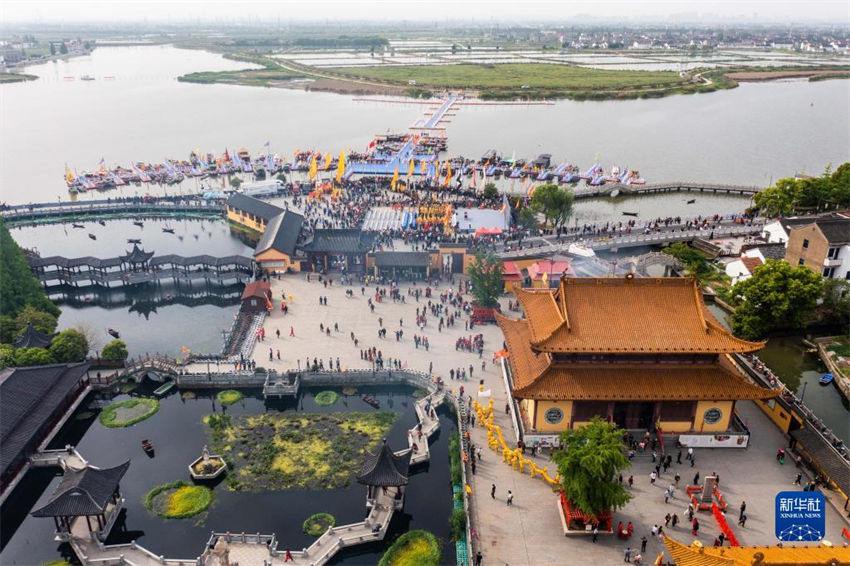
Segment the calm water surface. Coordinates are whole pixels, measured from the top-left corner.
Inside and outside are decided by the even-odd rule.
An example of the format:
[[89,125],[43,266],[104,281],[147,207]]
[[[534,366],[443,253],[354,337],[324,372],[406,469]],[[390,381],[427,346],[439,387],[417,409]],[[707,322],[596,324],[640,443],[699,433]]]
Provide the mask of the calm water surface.
[[[142,503],[145,493],[157,485],[179,479],[189,480],[187,466],[209,442],[203,416],[223,409],[214,399],[215,392],[199,391],[197,399],[183,400],[176,392],[163,400],[159,412],[151,418],[127,429],[107,429],[94,418],[84,419],[85,413],[65,428],[53,444],[59,447],[73,440],[84,456],[97,466],[115,466],[129,459],[132,463],[121,484],[127,510],[123,521],[113,529],[109,543],[118,544],[135,540],[156,554],[180,558],[194,558],[200,554],[212,531],[277,533],[282,547],[299,549],[310,545],[315,538],[302,533],[302,522],[316,512],[331,512],[339,525],[361,521],[366,516],[365,487],[353,482],[348,487],[334,490],[228,491],[224,482],[216,486],[216,500],[205,518],[167,521],[150,514]],[[455,564],[454,545],[448,542],[452,498],[448,460],[448,436],[456,424],[446,411],[439,416],[441,431],[431,440],[431,464],[412,473],[406,495],[404,511],[393,516],[388,540],[409,529],[423,528],[430,531],[443,540],[443,563]],[[34,500],[37,507],[47,502],[60,478],[42,474],[31,474],[3,508],[3,549],[0,559],[3,565],[20,564],[31,565],[58,558],[62,550],[52,543],[53,524],[52,520],[21,516],[20,508]],[[319,412],[374,411],[357,396],[341,396],[341,401],[329,408],[317,407],[309,390],[300,397],[298,403],[265,404],[261,395],[248,396],[225,411],[235,415],[285,411]],[[413,389],[408,387],[387,387],[382,389],[362,388],[381,400],[381,409],[395,412],[399,416],[387,438],[394,448],[406,444],[406,431],[416,424]],[[339,554],[337,564],[375,564],[390,543],[368,545]],[[156,450],[154,458],[148,458],[139,446],[142,438],[152,439]]]
[[[336,152],[345,149],[364,149],[375,134],[405,128],[422,115],[423,105],[355,102],[352,96],[294,90],[178,83],[176,77],[189,71],[243,68],[249,65],[226,60],[215,54],[159,46],[99,48],[91,56],[33,67],[27,70],[42,77],[38,81],[1,86],[0,186],[3,201],[17,203],[69,198],[62,179],[65,163],[78,170],[96,169],[101,158],[109,165],[187,156],[194,147],[218,153],[244,146],[257,153],[268,140],[272,151],[288,155],[297,148]],[[828,163],[841,163],[850,153],[850,81],[749,83],[728,91],[651,100],[588,102],[561,101],[552,106],[463,106],[449,125],[450,153],[479,156],[492,147],[506,154],[528,157],[544,152],[587,168],[595,161],[638,169],[650,181],[684,179],[764,185],[777,178],[799,172],[819,174]],[[128,187],[110,194],[132,194],[140,189]],[[96,81],[79,81],[82,74],[95,75]],[[166,190],[152,186],[152,193]]]

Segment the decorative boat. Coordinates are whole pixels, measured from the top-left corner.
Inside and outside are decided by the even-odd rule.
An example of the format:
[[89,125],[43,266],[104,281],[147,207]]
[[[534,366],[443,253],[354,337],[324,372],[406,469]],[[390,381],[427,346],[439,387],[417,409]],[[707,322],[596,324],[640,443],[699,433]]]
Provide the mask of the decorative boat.
[[696,201],[696,199],[691,199],[687,201],[686,204],[694,204]]
[[141,239],[127,239],[127,242],[133,244],[141,244]]
[[168,226],[162,228],[162,230],[163,232],[173,234],[175,230],[171,227],[166,227]]
[[140,227],[143,227],[143,222],[139,221],[134,221],[133,224]]
[[622,212],[622,215],[636,217],[638,216],[638,212]]
[[112,328],[108,328],[107,332],[112,336],[117,339],[118,338],[120,338],[120,333],[116,330]]
[[819,378],[819,383],[823,385],[827,385],[833,382],[834,378],[834,375],[830,373],[826,373],[826,374]]
[[225,472],[227,468],[226,463],[222,457],[218,455],[210,455],[206,446],[204,446],[202,456],[195,460],[188,466],[191,477],[195,480],[211,480],[216,478]]
[[105,226],[106,224],[105,220],[98,220],[98,224],[102,225],[100,226]]
[[80,229],[84,228],[84,225],[79,224],[75,223],[72,223],[72,227],[74,228],[78,228]]

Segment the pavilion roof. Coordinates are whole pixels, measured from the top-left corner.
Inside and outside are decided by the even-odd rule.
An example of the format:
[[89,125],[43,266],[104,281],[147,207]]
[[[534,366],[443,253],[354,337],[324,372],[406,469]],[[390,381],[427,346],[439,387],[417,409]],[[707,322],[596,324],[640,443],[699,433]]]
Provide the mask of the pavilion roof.
[[147,252],[143,250],[136,244],[134,244],[133,249],[129,251],[125,254],[120,257],[123,262],[135,263],[139,263],[150,260],[150,259],[154,254],[154,252]]
[[24,333],[14,341],[14,348],[28,348],[32,347],[45,348],[49,347],[53,338],[58,334],[48,334],[34,328],[31,323],[28,323]]
[[122,464],[109,469],[101,469],[87,466],[81,470],[67,468],[59,485],[46,505],[32,512],[34,517],[63,517],[97,515],[105,511],[110,498],[117,488],[121,479],[131,463],[127,461]]
[[367,453],[366,459],[357,480],[361,484],[373,486],[401,486],[408,484],[408,471],[411,454],[411,450],[405,450],[402,456],[394,454],[385,438],[381,447],[375,454]]
[[532,346],[536,351],[568,353],[740,353],[757,351],[764,346],[764,342],[751,342],[735,337],[707,312],[695,278],[562,277],[558,290],[521,291],[517,295],[531,324],[533,336]]
[[729,547],[689,546],[665,536],[664,543],[674,563],[678,566],[748,566],[757,563],[757,555],[761,555],[761,564],[776,566],[789,566],[823,564],[848,564],[847,549],[839,546],[834,547],[818,546],[794,546],[772,547],[745,546]]

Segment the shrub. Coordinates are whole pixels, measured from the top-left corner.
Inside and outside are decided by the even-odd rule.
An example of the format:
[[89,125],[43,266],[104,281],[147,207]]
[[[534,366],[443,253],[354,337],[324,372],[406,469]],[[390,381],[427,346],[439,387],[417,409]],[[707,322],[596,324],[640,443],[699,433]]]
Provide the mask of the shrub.
[[223,405],[229,405],[233,404],[237,402],[243,398],[243,394],[239,391],[235,390],[223,390],[218,393],[216,397],[219,403]]
[[101,354],[104,359],[111,360],[125,360],[129,355],[124,341],[117,339],[115,339],[104,346]]
[[450,518],[451,536],[452,541],[462,540],[465,536],[466,528],[466,513],[464,509],[454,509]]
[[320,536],[326,532],[329,527],[333,527],[336,522],[334,516],[328,513],[316,513],[305,520],[302,526],[303,532],[312,536]]
[[440,563],[441,555],[440,543],[432,533],[422,530],[414,530],[403,534],[394,542],[380,560],[377,566],[435,566]]
[[451,434],[449,442],[449,450],[451,466],[451,476],[452,484],[460,484],[462,481],[462,471],[460,457],[460,449],[459,438],[456,432]]

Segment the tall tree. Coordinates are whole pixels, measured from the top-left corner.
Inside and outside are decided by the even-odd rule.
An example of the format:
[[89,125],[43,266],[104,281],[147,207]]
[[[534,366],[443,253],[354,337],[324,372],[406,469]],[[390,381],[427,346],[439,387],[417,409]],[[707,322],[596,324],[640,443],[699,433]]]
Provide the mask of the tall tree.
[[531,206],[534,211],[543,214],[545,220],[544,228],[550,221],[554,227],[563,226],[569,219],[573,210],[574,196],[572,190],[567,188],[563,188],[556,184],[552,183],[547,183],[536,188],[533,192]]
[[104,346],[101,354],[104,359],[113,360],[124,360],[129,356],[125,343],[121,340],[115,339]]
[[732,297],[736,310],[731,317],[731,322],[734,333],[749,339],[763,339],[771,329],[802,328],[809,319],[823,293],[823,281],[822,276],[805,266],[792,266],[785,261],[777,260],[769,260],[765,263],[756,267],[751,278],[736,283],[731,290]]
[[0,221],[0,313],[15,318],[25,305],[30,305],[36,309],[58,316],[61,312],[46,296],[40,283],[30,270],[22,250],[14,240],[5,225]]
[[480,251],[475,254],[475,258],[469,269],[469,277],[472,284],[472,294],[480,306],[491,308],[496,306],[498,298],[504,290],[504,284],[502,278],[502,274],[504,267],[502,260],[494,254]]
[[88,353],[89,349],[89,344],[85,337],[80,331],[73,329],[66,329],[58,334],[53,340],[49,348],[51,354],[57,362],[78,362],[83,360]]
[[584,513],[593,516],[623,507],[631,498],[617,478],[618,474],[631,466],[625,454],[625,446],[622,439],[622,432],[615,424],[604,421],[597,416],[588,424],[579,428],[565,431],[559,436],[561,448],[553,453],[552,459],[557,465],[562,487],[570,501]]

